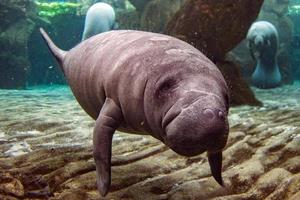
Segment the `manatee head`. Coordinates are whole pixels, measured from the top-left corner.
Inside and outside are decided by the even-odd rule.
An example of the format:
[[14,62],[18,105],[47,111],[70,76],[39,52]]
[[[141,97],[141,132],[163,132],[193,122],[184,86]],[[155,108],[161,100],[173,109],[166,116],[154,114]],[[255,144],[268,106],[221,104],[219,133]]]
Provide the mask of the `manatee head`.
[[264,57],[268,58],[269,56],[273,57],[276,55],[278,42],[278,33],[275,27],[270,23],[266,21],[259,21],[252,24],[247,34],[248,47],[250,51],[256,58],[257,59],[261,57],[262,56],[261,54],[265,55]]
[[184,97],[176,102],[166,113],[162,121],[162,126],[165,131],[165,143],[173,150],[179,154],[186,156],[194,156],[206,151],[211,151],[213,152],[222,150],[226,144],[228,133],[228,129],[227,110],[223,107],[220,98],[214,94],[205,93],[198,91],[194,91],[190,92],[187,92]]
[[168,107],[163,114],[161,125],[165,133],[164,138],[164,142],[173,150],[180,155],[189,156],[194,156],[204,152],[205,151],[211,151],[213,152],[222,150],[226,144],[228,133],[228,126],[227,113],[228,109],[227,104],[226,94],[222,94],[222,91],[217,89],[218,85],[213,85],[217,83],[209,83],[214,81],[210,79],[204,80],[206,78],[197,79],[197,77],[191,78],[181,81],[174,90],[168,91],[164,89],[163,93],[169,93],[166,98],[174,98],[176,99],[173,104]]
[[160,82],[156,90],[157,95],[160,102],[166,102],[166,106],[161,107],[163,111],[161,119],[161,126],[163,130],[163,142],[174,151],[179,154],[185,156],[194,156],[202,153],[208,151],[209,161],[213,175],[218,182],[222,184],[221,172],[222,160],[222,150],[226,145],[229,129],[227,116],[228,112],[228,96],[226,83],[223,79],[219,79],[213,76],[200,76],[194,75],[183,78],[170,77]]
[[263,32],[259,29],[256,27],[252,27],[251,31],[248,32],[247,39],[247,45],[248,47],[255,57],[257,59],[259,58],[261,53],[264,49],[265,47],[263,46],[266,46],[264,36],[264,32]]

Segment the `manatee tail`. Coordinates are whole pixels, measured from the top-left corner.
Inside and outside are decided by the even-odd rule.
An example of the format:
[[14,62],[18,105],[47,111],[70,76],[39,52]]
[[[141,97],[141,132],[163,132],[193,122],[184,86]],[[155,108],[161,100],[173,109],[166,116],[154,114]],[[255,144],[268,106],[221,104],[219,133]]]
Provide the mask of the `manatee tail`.
[[56,59],[60,66],[63,72],[64,72],[63,65],[63,61],[65,56],[67,52],[60,49],[55,45],[48,35],[44,30],[43,28],[40,28],[40,32],[43,38],[47,44],[49,49],[53,55]]

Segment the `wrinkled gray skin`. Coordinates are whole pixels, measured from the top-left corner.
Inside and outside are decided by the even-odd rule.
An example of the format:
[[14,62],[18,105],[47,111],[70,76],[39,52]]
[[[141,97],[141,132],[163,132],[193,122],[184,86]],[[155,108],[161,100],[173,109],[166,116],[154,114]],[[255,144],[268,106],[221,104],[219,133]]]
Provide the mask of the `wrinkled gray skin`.
[[169,36],[153,33],[137,31],[111,31],[97,35],[86,40],[67,52],[58,49],[42,29],[42,34],[53,54],[59,62],[75,96],[82,107],[97,122],[94,129],[93,142],[94,148],[93,152],[96,165],[98,188],[102,196],[106,195],[110,187],[111,175],[111,152],[112,138],[116,129],[129,133],[144,134],[149,134],[161,141],[180,155],[189,156],[194,156],[207,151],[212,174],[218,183],[222,185],[221,169],[222,165],[222,150],[226,143],[229,129],[227,117],[228,111],[228,88],[222,75],[215,65],[199,51],[185,42]]
[[115,21],[115,12],[113,8],[113,7],[106,3],[101,2],[94,4],[88,9],[85,20],[85,24],[83,33],[82,37],[82,41],[94,35],[104,32],[112,30],[117,28],[117,25]]
[[260,21],[253,23],[249,30],[247,35],[248,47],[252,57],[256,62],[256,66],[255,70],[252,75],[252,82],[256,87],[265,89],[269,88],[273,88],[279,86],[281,81],[281,76],[277,62],[278,40],[278,34],[276,28],[270,23],[266,21]]

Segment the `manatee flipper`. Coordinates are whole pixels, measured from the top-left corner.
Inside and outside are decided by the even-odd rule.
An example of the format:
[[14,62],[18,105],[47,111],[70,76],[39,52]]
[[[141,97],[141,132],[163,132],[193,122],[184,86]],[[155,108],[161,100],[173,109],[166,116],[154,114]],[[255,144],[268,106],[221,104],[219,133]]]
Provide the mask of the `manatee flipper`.
[[207,152],[208,159],[212,175],[217,182],[222,186],[223,186],[222,173],[222,151],[218,152]]
[[94,129],[93,138],[93,154],[96,165],[97,177],[97,186],[99,191],[102,196],[106,195],[110,187],[111,181],[111,157],[112,141],[113,135],[119,124],[122,118],[122,113],[119,107],[115,103],[112,99],[106,98],[105,102],[96,121],[96,124]]

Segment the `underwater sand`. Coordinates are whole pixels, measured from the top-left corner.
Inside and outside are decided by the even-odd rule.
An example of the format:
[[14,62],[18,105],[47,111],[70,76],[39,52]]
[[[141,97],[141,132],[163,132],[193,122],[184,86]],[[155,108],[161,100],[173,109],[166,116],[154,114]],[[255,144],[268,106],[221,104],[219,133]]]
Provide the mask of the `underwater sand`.
[[[243,106],[231,108],[229,118],[231,127],[228,144],[223,154],[223,176],[226,188],[220,187],[211,176],[205,153],[192,158],[187,158],[179,156],[151,137],[126,134],[118,132],[114,135],[113,148],[112,186],[111,191],[105,199],[212,199],[295,199],[300,199],[300,81],[293,85],[269,90],[254,89],[258,99],[264,103],[264,107],[257,107]],[[22,198],[33,199],[99,199],[100,197],[96,189],[96,182],[95,169],[91,151],[94,121],[80,108],[67,86],[32,87],[28,90],[0,90],[0,199],[18,199]]]

